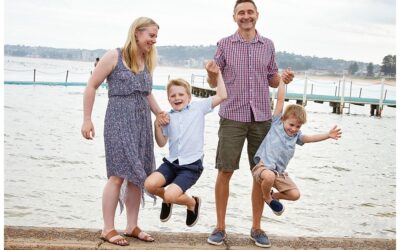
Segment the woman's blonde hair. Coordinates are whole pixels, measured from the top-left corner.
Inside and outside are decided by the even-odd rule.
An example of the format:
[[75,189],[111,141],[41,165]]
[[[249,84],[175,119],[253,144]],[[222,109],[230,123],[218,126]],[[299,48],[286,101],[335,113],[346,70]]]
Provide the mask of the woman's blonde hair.
[[[139,66],[137,61],[138,53],[138,47],[135,35],[136,31],[140,31],[146,28],[152,26],[156,26],[159,30],[159,25],[155,21],[150,18],[146,17],[139,17],[132,23],[129,29],[127,39],[122,49],[122,53],[124,60],[129,68],[135,73],[139,73]],[[145,55],[144,62],[148,69],[151,74],[153,72],[157,62],[157,52],[155,46],[153,45],[149,52]]]
[[307,120],[307,117],[306,112],[303,106],[295,104],[291,104],[286,107],[284,112],[282,116],[282,120],[284,121],[290,117],[293,117],[298,120],[301,124],[305,124]]
[[173,79],[168,82],[167,87],[167,93],[169,96],[169,91],[172,86],[179,86],[184,87],[188,95],[191,96],[191,89],[190,85],[186,80],[179,78],[177,79]]

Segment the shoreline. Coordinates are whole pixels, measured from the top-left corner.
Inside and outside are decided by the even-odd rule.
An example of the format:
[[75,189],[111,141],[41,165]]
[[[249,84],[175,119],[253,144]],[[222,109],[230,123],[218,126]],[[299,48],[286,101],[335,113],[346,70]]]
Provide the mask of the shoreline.
[[[253,241],[247,235],[239,234],[228,234],[227,240],[220,246],[212,246],[206,242],[208,235],[207,233],[192,233],[150,232],[156,241],[152,243],[145,242],[132,238],[128,238],[130,245],[126,247],[119,247],[103,241],[99,239],[100,234],[100,230],[92,229],[63,228],[39,227],[4,226],[4,249],[122,249],[155,249],[159,250],[174,249],[235,249],[263,249],[254,245]],[[272,246],[270,249],[330,249],[334,248],[339,249],[396,249],[396,239],[358,238],[334,237],[297,237],[275,236],[269,236]]]
[[[356,84],[367,85],[380,85],[381,83],[381,78],[363,78],[357,77],[345,76],[345,78],[346,82],[351,81]],[[321,75],[307,74],[308,78],[312,80],[314,80],[333,81],[331,80],[338,81],[342,79],[342,77],[340,76],[326,75]],[[391,86],[396,87],[396,79],[390,78],[392,79],[385,79],[384,83],[387,85]],[[304,73],[302,74],[298,73],[300,74],[295,74],[295,79],[297,75],[299,79],[304,78]]]

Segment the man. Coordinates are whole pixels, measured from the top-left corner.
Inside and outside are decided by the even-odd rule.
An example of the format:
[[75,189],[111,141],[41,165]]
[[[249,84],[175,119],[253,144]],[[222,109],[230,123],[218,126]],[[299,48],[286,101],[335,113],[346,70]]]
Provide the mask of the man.
[[[271,125],[271,112],[269,100],[269,86],[277,88],[281,78],[278,73],[278,68],[275,62],[275,49],[272,41],[260,35],[255,28],[259,13],[253,0],[236,0],[233,17],[238,26],[237,32],[226,38],[221,39],[217,44],[217,49],[214,59],[221,71],[228,91],[228,99],[222,102],[219,113],[220,117],[219,139],[216,160],[216,167],[218,171],[215,187],[215,197],[217,217],[217,223],[216,227],[208,239],[208,244],[221,245],[226,237],[225,226],[225,218],[229,193],[229,181],[234,171],[238,169],[241,152],[245,141],[247,139],[250,170],[255,166],[253,157]],[[253,178],[252,197],[252,228],[250,234],[256,245],[262,247],[271,247],[270,241],[261,227],[261,219],[264,203],[260,187]],[[215,87],[217,82],[218,70],[207,69],[208,81],[211,87]],[[294,78],[293,71],[285,70],[282,75],[282,80],[287,84]]]

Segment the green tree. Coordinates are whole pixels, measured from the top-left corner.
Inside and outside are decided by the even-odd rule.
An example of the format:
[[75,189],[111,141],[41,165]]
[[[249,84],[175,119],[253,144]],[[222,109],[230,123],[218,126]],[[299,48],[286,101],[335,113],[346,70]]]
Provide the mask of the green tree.
[[350,64],[348,69],[348,73],[351,75],[354,75],[359,69],[358,64],[355,62],[354,62]]
[[396,73],[396,56],[394,55],[388,55],[384,57],[382,62],[381,69],[380,71],[385,75],[394,76]]
[[373,72],[374,68],[373,64],[370,62],[367,66],[367,76],[371,77],[375,74]]

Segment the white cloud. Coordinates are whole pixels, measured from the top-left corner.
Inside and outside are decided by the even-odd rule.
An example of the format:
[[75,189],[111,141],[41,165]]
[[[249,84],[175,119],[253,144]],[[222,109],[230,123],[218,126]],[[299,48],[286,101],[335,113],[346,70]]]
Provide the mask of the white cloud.
[[[149,0],[143,1],[131,0],[108,1],[104,0],[5,0],[5,43],[72,48],[104,49],[114,48],[123,44],[130,24],[137,16],[148,16],[154,18],[160,25],[158,45],[206,45],[215,44],[221,38],[234,32],[237,26],[232,19],[234,1],[192,0],[183,1],[179,0]],[[273,40],[278,51],[286,51],[301,54],[380,63],[383,56],[395,53],[395,0],[378,1],[374,0],[338,0],[332,1],[310,0],[256,0],[260,16],[257,28],[262,35],[269,37]]]

